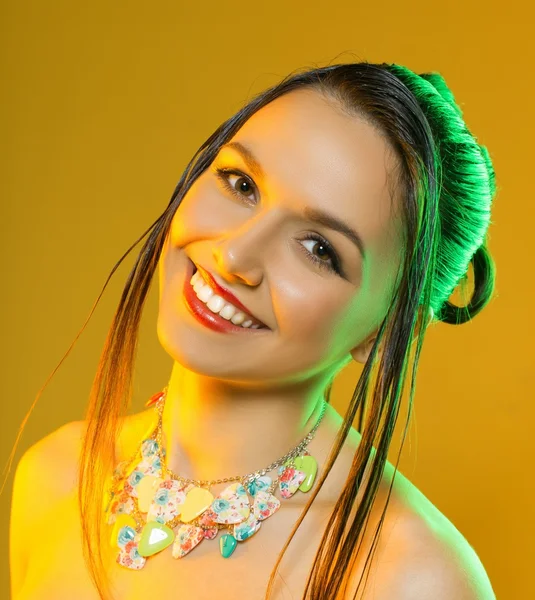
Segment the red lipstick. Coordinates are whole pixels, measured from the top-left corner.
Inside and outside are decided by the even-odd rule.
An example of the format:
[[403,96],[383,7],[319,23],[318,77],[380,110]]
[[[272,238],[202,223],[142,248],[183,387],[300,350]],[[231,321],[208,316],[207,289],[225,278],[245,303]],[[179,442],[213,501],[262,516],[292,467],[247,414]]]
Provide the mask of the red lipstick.
[[251,327],[245,328],[240,325],[236,325],[217,314],[213,313],[197,296],[190,282],[191,279],[196,269],[196,265],[190,261],[184,282],[183,296],[186,307],[196,320],[211,329],[218,332],[249,334],[259,334],[271,331],[267,326],[253,329]]
[[250,315],[263,326],[268,327],[263,323],[227,289],[219,285],[215,280],[210,273],[198,265],[195,265],[204,279],[210,286],[216,294],[220,296],[244,312]]

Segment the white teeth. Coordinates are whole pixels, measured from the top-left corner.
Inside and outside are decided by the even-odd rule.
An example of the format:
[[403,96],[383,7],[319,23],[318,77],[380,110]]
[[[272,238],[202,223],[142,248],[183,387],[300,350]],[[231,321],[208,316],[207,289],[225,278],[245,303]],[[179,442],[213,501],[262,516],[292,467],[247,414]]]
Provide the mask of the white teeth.
[[240,325],[244,320],[245,322],[246,317],[244,313],[240,311],[238,311],[232,316],[230,320],[236,325]]
[[215,294],[214,295],[210,297],[207,303],[207,305],[210,309],[212,312],[219,313],[223,306],[224,306],[225,302],[222,298]]
[[204,286],[204,283],[201,277],[197,275],[198,271],[192,276],[190,283],[192,283],[192,286],[196,293]]
[[256,329],[260,328],[260,324],[253,325],[253,320],[247,315],[225,300],[216,294],[204,280],[197,270],[192,277],[190,282],[198,298],[205,303],[210,310],[236,325],[246,328],[250,327]]
[[230,320],[232,316],[236,313],[236,309],[231,305],[227,303],[225,303],[224,307],[219,311],[219,315],[224,318],[228,320]]
[[214,294],[213,290],[208,286],[207,285],[203,285],[199,292],[198,291],[197,295],[205,304]]

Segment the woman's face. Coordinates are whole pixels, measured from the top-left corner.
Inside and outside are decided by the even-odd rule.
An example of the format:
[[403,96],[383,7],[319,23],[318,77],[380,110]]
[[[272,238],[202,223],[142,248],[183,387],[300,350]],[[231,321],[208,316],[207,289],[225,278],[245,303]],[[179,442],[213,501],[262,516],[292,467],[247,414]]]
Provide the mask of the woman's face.
[[[237,148],[223,147],[209,168],[197,179],[176,211],[160,262],[160,301],[157,333],[164,349],[184,367],[205,375],[253,384],[295,382],[332,373],[352,359],[365,361],[369,341],[383,319],[403,249],[396,189],[392,195],[397,160],[392,150],[376,129],[359,118],[345,115],[319,93],[311,89],[294,91],[276,99],[253,115],[231,140],[247,148],[260,166],[254,170]],[[238,333],[220,333],[200,324],[190,313],[184,301],[183,286],[191,261],[210,273],[217,282],[227,288],[268,328]],[[326,212],[361,237],[364,256],[355,241],[340,231],[308,219],[304,210]],[[334,254],[310,235],[326,240]],[[217,175],[217,169],[232,169],[235,173]]]

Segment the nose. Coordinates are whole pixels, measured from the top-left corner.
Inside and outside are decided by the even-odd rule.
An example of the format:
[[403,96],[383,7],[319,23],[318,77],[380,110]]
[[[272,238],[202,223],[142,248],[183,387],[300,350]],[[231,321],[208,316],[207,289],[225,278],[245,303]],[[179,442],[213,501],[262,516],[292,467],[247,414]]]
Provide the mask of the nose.
[[[258,259],[247,255],[243,260],[241,254],[237,255],[234,249],[225,244],[217,244],[213,249],[213,255],[218,268],[218,272],[223,278],[232,283],[237,282],[243,283],[249,286],[255,287],[259,285],[262,279],[261,269],[258,263]],[[253,261],[257,261],[255,266]]]
[[262,211],[250,219],[244,224],[233,232],[228,234],[223,238],[215,242],[213,249],[213,255],[221,275],[231,282],[239,281],[251,286],[258,286],[262,280],[264,269],[265,259],[274,247],[277,229],[280,229],[280,216],[273,212]]

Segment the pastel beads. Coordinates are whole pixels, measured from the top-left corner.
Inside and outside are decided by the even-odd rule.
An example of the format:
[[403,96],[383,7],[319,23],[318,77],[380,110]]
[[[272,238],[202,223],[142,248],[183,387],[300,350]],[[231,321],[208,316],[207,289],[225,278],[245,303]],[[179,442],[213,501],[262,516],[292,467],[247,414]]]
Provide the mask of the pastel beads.
[[304,456],[299,456],[294,459],[294,466],[300,471],[305,473],[305,478],[299,487],[300,492],[308,492],[311,488],[315,480],[318,465],[316,459],[310,455],[306,455]]
[[182,522],[188,523],[197,517],[207,509],[212,504],[214,497],[209,490],[198,487],[193,487],[188,492],[184,502],[181,508],[181,514],[180,518]]
[[178,559],[183,557],[200,543],[205,538],[203,529],[189,524],[184,524],[179,527],[173,546],[172,553],[173,557]]
[[229,534],[224,534],[220,539],[220,553],[223,558],[227,558],[231,556],[235,549],[237,545],[237,541],[233,536]]
[[145,524],[143,528],[138,546],[138,551],[141,556],[145,557],[150,556],[166,548],[174,541],[175,535],[172,529],[163,524],[156,521],[152,521]]
[[[141,443],[141,461],[127,472],[122,468],[123,483],[105,502],[105,510],[108,514],[108,524],[113,525],[110,540],[112,546],[119,549],[117,563],[130,569],[142,569],[147,558],[172,545],[172,558],[179,559],[185,556],[205,539],[215,540],[222,525],[228,526],[228,531],[220,536],[219,543],[220,553],[223,558],[231,557],[239,542],[245,542],[260,529],[263,521],[273,515],[282,505],[272,492],[275,484],[269,475],[258,476],[244,484],[240,482],[231,483],[216,497],[207,489],[163,474],[159,454],[160,450],[157,441],[149,438]],[[282,498],[290,498],[297,490],[308,492],[314,483],[318,468],[317,462],[306,450],[303,455],[288,459],[278,470],[278,483]],[[137,532],[141,517],[146,521],[141,531]],[[162,458],[166,454],[162,448]],[[178,525],[177,532],[172,530]]]

